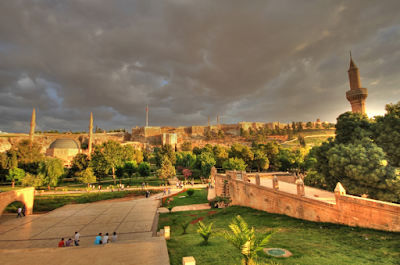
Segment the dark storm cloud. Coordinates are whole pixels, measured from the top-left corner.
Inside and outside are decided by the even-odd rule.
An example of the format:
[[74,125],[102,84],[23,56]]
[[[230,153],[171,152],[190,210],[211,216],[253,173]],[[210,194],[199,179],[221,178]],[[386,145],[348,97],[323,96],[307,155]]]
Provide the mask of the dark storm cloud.
[[361,74],[363,86],[368,88],[367,110],[372,114],[383,113],[385,103],[397,102],[399,98],[399,85],[398,70],[400,66],[400,32],[399,1],[298,1],[172,1],[17,1],[0,2],[0,130],[14,132],[28,132],[31,109],[36,106],[38,129],[87,130],[90,112],[94,113],[95,125],[104,129],[127,128],[145,125],[145,107],[149,105],[150,125],[171,126],[205,125],[209,115],[212,123],[216,123],[216,115],[220,116],[220,123],[236,123],[240,121],[272,122],[310,121],[319,118],[333,122],[339,114],[350,109],[344,93],[349,89],[347,71],[349,64],[348,50],[352,50]]

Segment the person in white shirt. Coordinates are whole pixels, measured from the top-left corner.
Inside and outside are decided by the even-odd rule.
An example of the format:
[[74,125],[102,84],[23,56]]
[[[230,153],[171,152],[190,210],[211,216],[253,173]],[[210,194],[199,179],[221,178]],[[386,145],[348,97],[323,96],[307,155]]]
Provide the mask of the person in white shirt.
[[111,242],[117,242],[118,236],[115,231],[112,237]]
[[107,232],[106,235],[103,237],[102,244],[107,244],[109,240],[109,235]]
[[75,232],[74,240],[75,246],[79,246],[80,236],[81,235],[77,232]]
[[18,209],[18,213],[17,218],[20,217],[22,218],[21,212],[22,214],[22,209],[20,206]]

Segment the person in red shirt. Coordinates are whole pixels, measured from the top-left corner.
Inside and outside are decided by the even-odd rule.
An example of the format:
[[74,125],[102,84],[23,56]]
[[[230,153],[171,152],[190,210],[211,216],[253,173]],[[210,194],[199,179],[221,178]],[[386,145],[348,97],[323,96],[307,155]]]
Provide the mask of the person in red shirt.
[[63,237],[59,243],[58,242],[58,247],[65,247],[64,239]]

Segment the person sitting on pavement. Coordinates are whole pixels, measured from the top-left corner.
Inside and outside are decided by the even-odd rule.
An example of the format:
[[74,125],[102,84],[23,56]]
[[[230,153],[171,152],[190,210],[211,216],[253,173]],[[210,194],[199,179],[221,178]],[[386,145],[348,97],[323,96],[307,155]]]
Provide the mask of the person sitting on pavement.
[[112,237],[111,242],[117,242],[118,236],[115,231]]
[[107,232],[106,235],[103,237],[102,244],[107,244],[109,240],[109,235]]
[[64,239],[63,237],[59,243],[58,242],[58,247],[65,247]]
[[65,246],[68,247],[72,246],[72,242],[71,238],[69,238],[66,243]]
[[101,239],[102,241],[102,233],[98,233],[100,234],[95,238],[95,240],[94,244],[97,245],[101,244],[102,243]]

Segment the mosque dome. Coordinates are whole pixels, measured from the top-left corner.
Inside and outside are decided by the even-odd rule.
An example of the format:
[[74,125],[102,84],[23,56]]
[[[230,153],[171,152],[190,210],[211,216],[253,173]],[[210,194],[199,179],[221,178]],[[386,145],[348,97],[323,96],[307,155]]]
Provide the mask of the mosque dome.
[[49,148],[50,149],[58,148],[63,149],[80,149],[79,145],[78,144],[75,140],[66,138],[62,139],[58,139],[56,140],[52,143],[51,144]]

